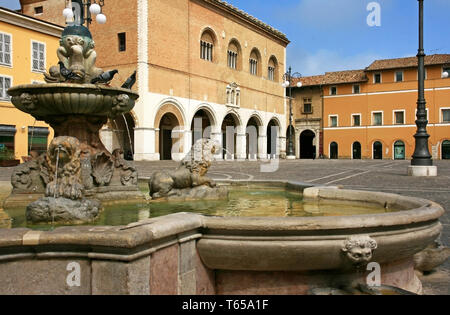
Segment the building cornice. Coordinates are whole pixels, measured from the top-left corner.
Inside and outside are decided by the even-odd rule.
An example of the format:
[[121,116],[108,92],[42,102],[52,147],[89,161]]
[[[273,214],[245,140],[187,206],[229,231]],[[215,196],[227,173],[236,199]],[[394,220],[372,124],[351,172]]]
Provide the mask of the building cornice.
[[280,41],[287,46],[290,42],[285,34],[245,12],[239,9],[224,1],[220,0],[193,0],[195,1],[202,2],[210,5],[237,18],[242,21],[262,31],[269,36],[276,39]]
[[19,13],[6,9],[0,7],[0,21],[10,24],[38,32],[57,37],[61,37],[62,32],[64,28],[60,26],[50,23],[29,17]]

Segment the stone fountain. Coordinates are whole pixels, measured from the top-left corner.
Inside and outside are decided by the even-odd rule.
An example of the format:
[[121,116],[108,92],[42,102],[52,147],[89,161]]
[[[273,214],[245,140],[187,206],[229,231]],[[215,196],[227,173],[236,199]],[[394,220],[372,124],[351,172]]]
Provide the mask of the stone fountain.
[[[425,272],[447,258],[448,251],[431,247],[442,231],[439,219],[445,212],[441,206],[428,200],[383,193],[347,190],[295,182],[273,181],[261,182],[251,181],[253,185],[272,186],[301,193],[304,201],[312,203],[314,210],[331,201],[337,209],[344,209],[346,204],[376,205],[390,211],[352,215],[342,211],[342,216],[272,217],[225,217],[187,213],[179,213],[147,219],[121,226],[94,226],[60,227],[52,231],[31,230],[26,228],[0,228],[0,294],[226,294],[230,295],[305,294],[328,294],[366,282],[369,263],[380,267],[382,288],[388,290],[393,287],[421,294],[422,286],[414,271],[415,263]],[[13,191],[5,205],[27,204],[27,218],[33,222],[84,222],[94,220],[102,206],[99,202],[144,199],[137,186],[137,173],[133,165],[123,159],[120,149],[109,153],[100,140],[99,130],[107,121],[132,109],[138,96],[129,89],[108,87],[107,83],[114,73],[95,68],[94,42],[88,30],[81,26],[69,26],[64,31],[58,51],[59,67],[53,66],[45,77],[48,84],[26,85],[11,88],[8,92],[17,108],[51,125],[56,132],[47,152],[16,168],[12,176]],[[227,190],[223,185],[240,187],[241,182],[225,181],[218,184],[205,176],[218,147],[213,141],[200,139],[175,171],[154,173],[149,183],[150,193],[154,200],[183,200],[227,197]],[[67,281],[74,267],[79,271],[79,286]]]
[[90,221],[95,218],[101,207],[99,200],[112,201],[144,199],[137,186],[137,172],[134,166],[123,158],[120,148],[111,153],[104,147],[98,132],[107,121],[130,111],[134,106],[138,95],[127,88],[115,88],[108,85],[116,71],[105,72],[95,66],[96,58],[92,36],[86,26],[72,25],[64,29],[58,50],[59,65],[51,67],[45,75],[46,84],[21,85],[11,88],[8,92],[15,107],[41,121],[45,121],[54,129],[55,137],[49,146],[47,153],[40,156],[36,156],[30,161],[17,167],[12,176],[13,193],[5,202],[5,207],[30,202],[45,194],[45,197],[27,207],[27,218],[34,222],[62,221],[67,222]]

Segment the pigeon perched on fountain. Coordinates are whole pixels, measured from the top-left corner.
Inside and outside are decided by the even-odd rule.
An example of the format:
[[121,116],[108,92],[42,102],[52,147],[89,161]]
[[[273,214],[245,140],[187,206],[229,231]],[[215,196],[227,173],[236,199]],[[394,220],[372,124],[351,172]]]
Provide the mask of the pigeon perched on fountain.
[[82,79],[81,77],[69,69],[66,68],[63,62],[58,62],[58,63],[60,67],[60,74],[67,80],[78,80]]
[[106,84],[110,82],[118,72],[118,70],[113,70],[102,73],[101,75],[100,75],[92,79],[91,82],[93,84],[99,83]]
[[124,83],[121,87],[126,89],[130,89],[131,90],[133,86],[136,82],[136,71],[134,71],[134,72]]

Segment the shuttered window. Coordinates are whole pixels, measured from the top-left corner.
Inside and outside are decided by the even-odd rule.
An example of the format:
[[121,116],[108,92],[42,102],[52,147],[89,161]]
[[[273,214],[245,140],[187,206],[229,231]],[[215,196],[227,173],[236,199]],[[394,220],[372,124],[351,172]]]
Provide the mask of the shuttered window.
[[11,54],[11,36],[3,33],[0,33],[0,64],[3,65],[11,66],[11,59],[12,61]]
[[45,44],[37,42],[32,42],[32,70],[42,72],[40,71],[45,71],[45,63],[46,65],[45,58]]
[[2,76],[0,76],[0,100],[9,100],[10,98],[8,94],[7,95],[7,91],[11,86],[11,78]]

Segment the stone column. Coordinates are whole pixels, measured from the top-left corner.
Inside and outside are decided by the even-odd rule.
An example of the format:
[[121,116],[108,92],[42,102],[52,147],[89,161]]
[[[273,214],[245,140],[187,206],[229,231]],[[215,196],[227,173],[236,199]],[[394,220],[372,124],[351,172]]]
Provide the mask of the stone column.
[[192,141],[192,131],[190,130],[185,130],[184,133],[183,144],[184,142],[183,151],[184,156],[189,153],[191,149],[193,144]]
[[[186,148],[185,147],[185,138],[188,136],[185,130],[181,130],[177,128],[174,128],[172,132],[172,159],[175,161],[181,161],[185,156],[187,152],[185,153]],[[189,131],[189,135],[190,137],[190,133]]]
[[315,138],[316,154],[316,159],[318,159],[320,155],[320,130],[316,130],[314,131],[316,136]]
[[284,136],[280,136],[279,139],[279,148],[280,152],[279,154],[280,158],[285,159],[286,157],[286,137]]
[[156,160],[160,160],[160,154],[156,152],[156,130],[153,128],[135,128],[135,161],[142,161],[149,160],[147,161]]
[[260,134],[258,137],[258,158],[263,160],[267,160],[268,159],[267,148],[267,138],[266,134]]
[[293,143],[294,141],[295,155],[298,160],[299,158],[300,160],[300,136],[301,132],[297,129],[295,129],[295,133]]
[[236,159],[239,160],[246,160],[247,156],[246,151],[247,143],[246,134],[237,134],[236,141],[237,141],[236,146]]
[[218,160],[223,160],[223,154],[222,147],[223,149],[222,137],[222,133],[217,131],[212,131],[211,134],[211,139],[216,141],[220,145],[221,149],[219,151],[215,156],[215,159]]

